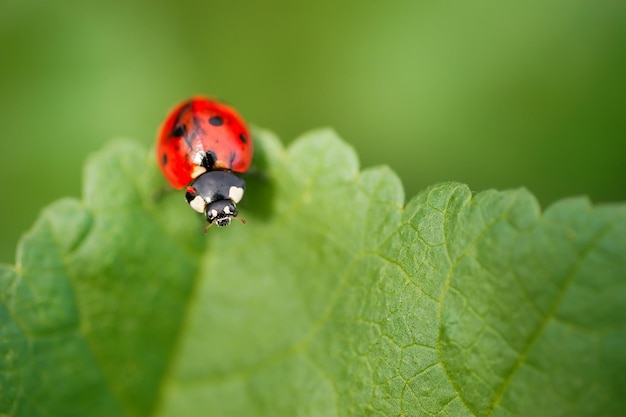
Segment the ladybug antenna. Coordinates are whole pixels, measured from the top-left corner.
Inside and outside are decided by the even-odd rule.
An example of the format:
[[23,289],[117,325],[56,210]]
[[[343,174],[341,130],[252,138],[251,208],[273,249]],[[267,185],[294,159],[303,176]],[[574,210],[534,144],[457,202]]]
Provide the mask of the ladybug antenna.
[[247,222],[246,220],[241,218],[235,217],[233,217],[234,220],[238,220],[239,221],[243,224],[245,225]]
[[208,230],[213,224],[214,223],[209,223],[204,229],[203,233],[206,234]]

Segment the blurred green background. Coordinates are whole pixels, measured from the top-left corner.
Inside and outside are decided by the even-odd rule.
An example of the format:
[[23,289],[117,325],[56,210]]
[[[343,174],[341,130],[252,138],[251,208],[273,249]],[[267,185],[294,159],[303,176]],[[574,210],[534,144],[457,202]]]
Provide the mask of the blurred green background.
[[457,1],[441,2],[380,0],[295,2],[242,0],[231,2],[178,0],[84,2],[0,0],[0,91],[1,153],[0,261],[13,262],[16,242],[46,204],[63,196],[79,196],[84,158],[113,137],[132,137],[151,147],[161,119],[176,102],[196,93],[212,94],[236,106],[250,123],[275,130],[286,143],[310,128],[332,126],[358,150],[363,166],[388,164],[401,176],[409,197],[431,183],[447,180],[466,182],[473,190],[527,186],[544,205],[566,196],[586,194],[595,202],[626,200],[626,2],[622,0]]

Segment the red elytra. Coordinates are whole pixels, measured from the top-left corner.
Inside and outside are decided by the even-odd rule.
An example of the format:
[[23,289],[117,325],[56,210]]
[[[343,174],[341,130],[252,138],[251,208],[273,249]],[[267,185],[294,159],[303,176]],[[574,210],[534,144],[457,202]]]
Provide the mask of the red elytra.
[[164,176],[172,186],[179,189],[185,187],[193,180],[206,171],[219,170],[231,171],[241,173],[248,170],[252,161],[253,149],[252,139],[245,121],[232,107],[206,97],[195,97],[180,104],[169,113],[159,132],[157,146],[157,159]]

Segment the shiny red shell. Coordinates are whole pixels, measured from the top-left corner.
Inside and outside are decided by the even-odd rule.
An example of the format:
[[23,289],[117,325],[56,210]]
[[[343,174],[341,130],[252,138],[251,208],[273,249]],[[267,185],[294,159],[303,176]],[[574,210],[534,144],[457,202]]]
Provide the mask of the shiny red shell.
[[[204,97],[195,97],[180,104],[169,113],[159,132],[156,152],[158,163],[168,182],[175,188],[183,188],[204,171],[201,166],[209,170],[227,170],[241,173],[247,171],[252,161],[253,149],[252,139],[245,121],[234,109],[220,102]],[[199,155],[208,155],[203,164],[198,163]]]

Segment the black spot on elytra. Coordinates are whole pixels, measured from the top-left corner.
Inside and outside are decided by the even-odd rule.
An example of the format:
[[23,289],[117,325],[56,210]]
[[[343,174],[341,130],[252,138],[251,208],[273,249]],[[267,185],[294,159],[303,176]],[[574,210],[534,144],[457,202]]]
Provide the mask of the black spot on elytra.
[[205,169],[210,170],[212,169],[217,160],[215,153],[211,151],[207,151],[204,156],[201,162],[201,167],[202,165]]
[[183,124],[176,126],[172,131],[170,135],[170,136],[175,137],[181,137],[185,136],[186,132],[186,126]]
[[168,155],[164,154],[162,156],[162,165],[167,165],[168,159],[167,160],[167,156]]
[[247,143],[247,139],[245,135],[242,132],[239,136],[239,138],[243,143]]
[[223,124],[223,119],[219,116],[214,116],[210,118],[209,119],[209,123],[214,126],[222,126]]

